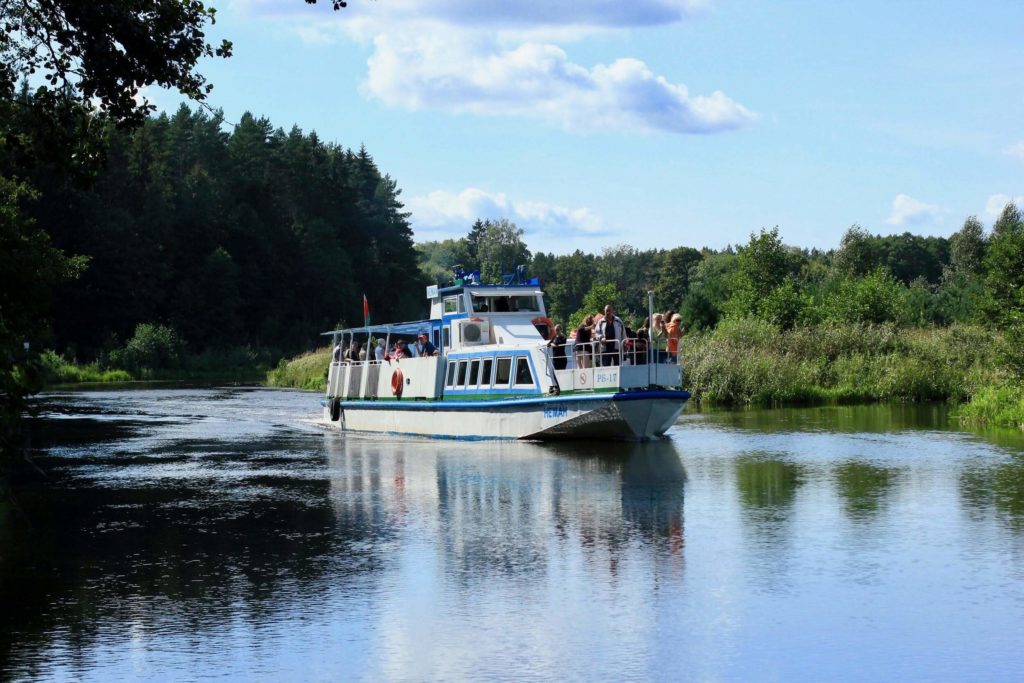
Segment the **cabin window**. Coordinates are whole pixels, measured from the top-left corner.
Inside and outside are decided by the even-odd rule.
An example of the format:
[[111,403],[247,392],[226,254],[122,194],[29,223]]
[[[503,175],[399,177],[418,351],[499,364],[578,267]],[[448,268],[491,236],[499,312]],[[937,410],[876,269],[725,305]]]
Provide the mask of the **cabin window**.
[[469,387],[475,387],[479,384],[479,380],[480,360],[473,360],[471,363],[469,375]]
[[457,364],[455,361],[449,361],[447,371],[446,387],[450,387],[454,386],[454,381],[456,372],[456,368]]
[[512,360],[510,357],[497,358],[496,374],[494,382],[494,386],[499,387],[506,387],[510,384]]
[[447,314],[459,312],[459,302],[461,297],[455,296],[451,296],[443,298],[443,312]]
[[486,386],[492,384],[492,377],[493,359],[488,358],[483,361],[482,371],[480,381],[481,384]]
[[443,329],[443,341],[442,348],[446,349],[450,348],[451,343],[450,342],[450,326],[445,326]]
[[537,303],[537,297],[533,296],[516,296],[510,297],[511,301],[511,311],[517,311],[538,312],[540,309]]
[[441,347],[440,338],[440,330],[435,328],[432,332],[432,342],[435,347]]
[[458,368],[458,380],[457,384],[461,387],[465,386],[467,375],[467,371],[468,361],[460,361]]
[[524,356],[519,356],[517,360],[515,380],[515,385],[526,385],[533,386],[534,383],[531,370],[527,358]]
[[490,307],[488,299],[486,296],[473,295],[471,300],[472,306],[474,312],[490,312]]
[[458,313],[466,313],[465,302],[465,296],[460,294],[457,298],[458,308]]

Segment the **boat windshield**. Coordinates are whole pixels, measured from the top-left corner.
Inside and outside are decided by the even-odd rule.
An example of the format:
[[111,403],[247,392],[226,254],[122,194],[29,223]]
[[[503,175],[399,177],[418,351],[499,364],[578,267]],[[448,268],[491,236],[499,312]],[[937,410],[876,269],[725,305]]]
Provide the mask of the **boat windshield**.
[[537,295],[491,296],[474,294],[471,298],[472,307],[474,312],[537,312],[541,310]]

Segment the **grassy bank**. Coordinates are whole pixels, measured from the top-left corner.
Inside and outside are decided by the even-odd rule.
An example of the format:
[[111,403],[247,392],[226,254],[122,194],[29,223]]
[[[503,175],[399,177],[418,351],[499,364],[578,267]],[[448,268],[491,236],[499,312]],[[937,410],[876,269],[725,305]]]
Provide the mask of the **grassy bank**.
[[1007,384],[982,387],[971,397],[970,402],[960,407],[956,416],[966,423],[982,427],[1000,427],[1024,431],[1024,385],[1007,383]]
[[688,385],[698,400],[718,405],[773,405],[827,402],[846,403],[935,400],[965,402],[982,389],[1005,382],[1007,373],[1000,365],[1003,338],[984,328],[973,326],[953,326],[945,328],[905,329],[890,325],[824,325],[781,332],[766,323],[747,319],[722,322],[715,330],[685,338],[681,355]]
[[288,360],[282,359],[276,368],[267,373],[266,382],[269,386],[294,388],[321,391],[325,390],[328,365],[330,361],[331,351],[328,347],[312,351]]
[[245,382],[262,382],[266,376],[267,366],[241,352],[221,353],[216,355],[206,354],[188,358],[176,368],[137,368],[131,371],[118,368],[104,368],[99,363],[77,364],[69,361],[53,351],[44,351],[39,358],[44,382],[48,386],[67,384],[98,383],[113,383],[139,381]]

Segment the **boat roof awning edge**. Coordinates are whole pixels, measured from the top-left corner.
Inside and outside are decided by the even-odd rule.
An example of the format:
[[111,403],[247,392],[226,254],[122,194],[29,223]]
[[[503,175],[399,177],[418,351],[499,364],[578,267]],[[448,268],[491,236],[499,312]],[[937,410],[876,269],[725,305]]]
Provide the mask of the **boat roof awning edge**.
[[429,332],[435,324],[440,324],[440,321],[424,320],[419,321],[354,327],[334,330],[322,333],[321,336],[332,336],[338,334],[356,334],[361,333],[390,334],[401,334],[416,335],[422,332]]

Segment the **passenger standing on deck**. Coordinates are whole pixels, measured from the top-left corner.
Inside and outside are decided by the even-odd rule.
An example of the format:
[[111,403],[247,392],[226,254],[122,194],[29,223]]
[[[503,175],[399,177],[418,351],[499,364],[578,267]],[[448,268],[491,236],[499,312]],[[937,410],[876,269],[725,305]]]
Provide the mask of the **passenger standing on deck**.
[[592,367],[592,316],[587,316],[577,329],[576,333],[575,342],[576,356],[577,354],[576,364],[578,368],[588,368]]
[[565,346],[567,341],[561,326],[556,324],[555,329],[555,333],[552,339],[548,342],[548,346],[551,347],[552,362],[556,370],[566,370],[567,362]]
[[667,360],[667,345],[668,335],[664,315],[660,313],[655,313],[653,317],[653,323],[650,332],[651,345],[654,351],[654,363],[665,363]]
[[680,340],[683,335],[682,324],[682,317],[677,313],[672,316],[671,321],[666,328],[668,338],[667,345],[670,363],[678,363],[678,359]]
[[381,338],[378,338],[374,350],[374,357],[377,362],[383,362],[385,358],[385,340]]
[[625,328],[623,323],[615,314],[612,305],[608,303],[604,310],[604,316],[595,331],[595,338],[602,343],[603,355],[603,366],[619,366],[619,350],[621,342],[625,339]]

